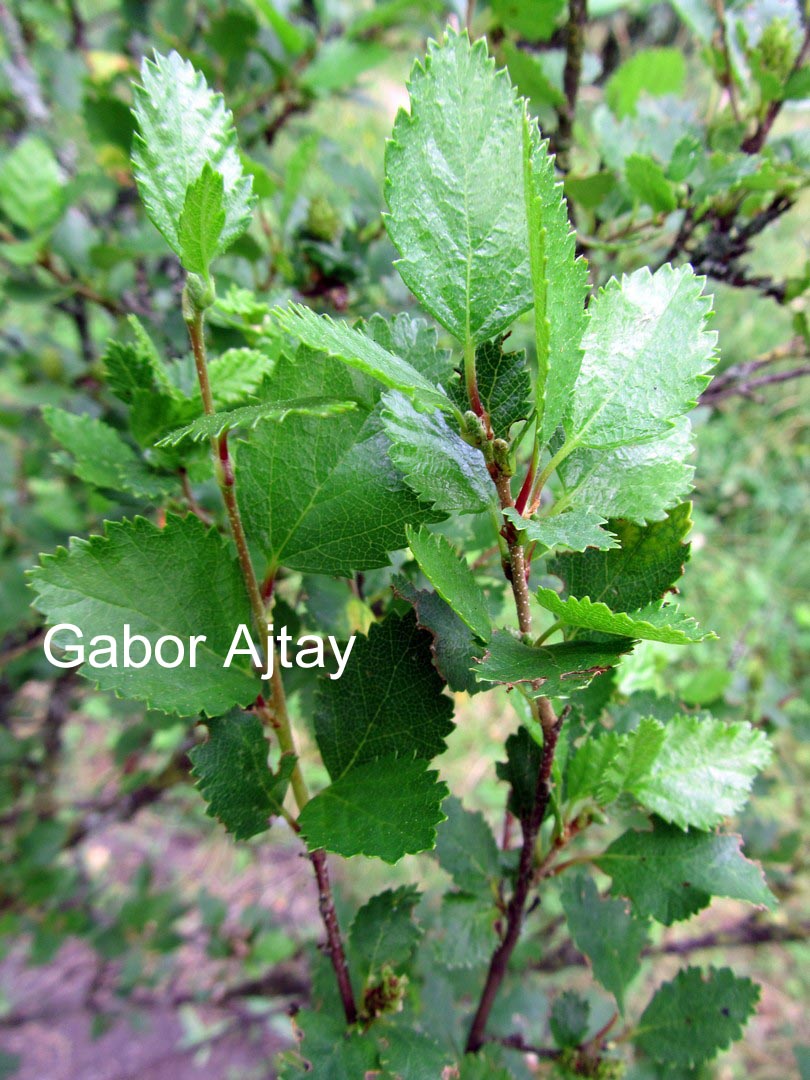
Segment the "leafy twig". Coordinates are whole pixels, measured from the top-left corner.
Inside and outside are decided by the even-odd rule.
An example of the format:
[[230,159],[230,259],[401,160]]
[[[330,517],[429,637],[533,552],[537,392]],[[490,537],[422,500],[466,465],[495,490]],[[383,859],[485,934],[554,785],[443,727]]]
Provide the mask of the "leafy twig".
[[[755,154],[760,152],[781,110],[784,103],[783,99],[778,99],[770,102],[765,114],[760,121],[755,131],[742,142],[741,148],[745,153]],[[810,24],[805,31],[803,41],[790,73],[795,74],[803,65],[810,54]]]

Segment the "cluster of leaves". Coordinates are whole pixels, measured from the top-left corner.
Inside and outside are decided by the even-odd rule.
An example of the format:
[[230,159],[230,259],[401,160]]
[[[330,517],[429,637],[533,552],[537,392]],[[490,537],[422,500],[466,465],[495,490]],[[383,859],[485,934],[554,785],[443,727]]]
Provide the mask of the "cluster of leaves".
[[[524,1051],[538,1046],[562,1075],[613,1075],[631,1045],[641,1065],[687,1075],[738,1037],[757,1002],[756,986],[725,968],[686,968],[643,1003],[627,996],[653,931],[702,911],[715,895],[773,907],[762,873],[723,824],[743,808],[755,776],[769,761],[768,739],[755,727],[638,694],[617,708],[614,673],[642,640],[684,646],[707,637],[671,600],[689,556],[691,410],[706,386],[715,348],[703,280],[688,266],[633,269],[592,296],[550,149],[515,85],[543,116],[566,103],[554,39],[564,5],[492,4],[500,72],[482,43],[449,31],[410,76],[410,112],[400,111],[386,155],[387,228],[402,281],[447,336],[409,311],[350,325],[256,293],[271,280],[343,307],[346,285],[371,272],[379,237],[323,199],[299,200],[300,183],[318,155],[315,138],[300,142],[283,177],[239,149],[232,116],[200,72],[175,52],[144,63],[131,127],[113,69],[93,116],[127,122],[129,137],[102,165],[120,170],[132,144],[134,172],[144,209],[187,273],[182,310],[196,353],[174,361],[144,326],[166,281],[165,311],[180,308],[172,262],[165,263],[130,329],[108,342],[100,368],[105,416],[83,396],[70,405],[37,387],[19,400],[40,406],[64,468],[86,485],[84,512],[70,511],[73,532],[106,508],[105,531],[46,556],[30,577],[45,621],[78,623],[85,634],[206,635],[195,669],[105,667],[86,672],[98,687],[143,704],[184,739],[198,718],[207,730],[189,754],[208,811],[240,840],[261,834],[284,815],[311,851],[395,861],[431,850],[453,885],[441,900],[407,885],[374,896],[356,912],[344,944],[355,1016],[336,995],[325,956],[314,962],[311,1007],[296,1018],[300,1046],[281,1063],[282,1074],[437,1076],[525,1076]],[[803,184],[799,143],[748,150],[741,145],[802,82],[793,33],[751,34],[731,8],[725,38],[705,38],[717,75],[736,91],[739,126],[683,123],[668,158],[660,146],[662,90],[683,89],[671,49],[642,53],[610,75],[603,106],[590,117],[601,165],[592,175],[558,133],[556,149],[573,161],[564,189],[598,243],[614,243],[606,229],[641,230],[665,250],[671,232],[709,274],[701,250],[729,219],[740,230]],[[62,238],[61,165],[39,136],[26,136],[11,153],[0,204],[11,226],[3,245],[22,287],[51,278],[57,303],[119,311],[112,291],[137,289],[108,251],[122,238],[86,247],[76,263]],[[295,112],[384,58],[368,18],[316,50],[315,32],[259,3],[207,24],[216,80],[235,92],[260,55]],[[500,850],[486,821],[451,797],[434,764],[454,726],[451,692],[508,694],[520,721],[497,770],[530,858],[528,883],[516,849]],[[523,885],[539,886],[602,989],[535,1002],[532,975],[507,972],[482,1044],[466,1036],[468,1019],[513,926],[535,939],[555,932],[551,920],[516,903]],[[263,704],[267,688],[247,661],[222,669],[235,628],[254,619],[244,557],[259,582],[273,585],[272,621],[344,641],[360,632],[343,677],[333,681],[291,668],[273,688],[273,725]],[[300,794],[295,746],[268,739],[289,698],[309,714],[327,781],[311,799]],[[76,882],[44,865],[67,841],[63,834],[28,844],[36,855],[21,893],[16,868],[3,888],[20,906],[71,894]],[[36,493],[43,547],[61,541],[52,485]],[[157,257],[158,240],[128,220],[121,260]],[[251,267],[217,295],[210,264],[222,257]],[[112,274],[99,292],[83,278],[102,256]],[[250,152],[263,132],[255,116],[239,128]],[[570,842],[598,877],[562,863]],[[625,1031],[615,1047],[606,1034],[614,1003]],[[50,195],[25,183],[32,169],[51,181]],[[249,550],[233,555],[235,514]],[[218,355],[204,361],[203,316]],[[51,933],[91,933],[76,919]],[[268,26],[286,56],[267,55]],[[3,629],[18,627],[18,591]],[[517,605],[518,628],[504,586],[503,565]],[[517,1037],[510,1019],[516,1012],[527,1020]],[[528,350],[505,347],[510,331]]]

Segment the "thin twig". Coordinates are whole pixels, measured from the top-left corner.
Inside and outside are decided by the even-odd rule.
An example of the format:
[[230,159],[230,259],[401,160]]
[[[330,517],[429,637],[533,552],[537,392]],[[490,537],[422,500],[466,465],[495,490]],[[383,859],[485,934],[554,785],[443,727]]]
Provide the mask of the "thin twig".
[[558,126],[554,142],[557,164],[561,171],[567,172],[570,165],[569,157],[577,102],[582,74],[585,26],[587,21],[587,0],[569,0],[569,16],[566,33],[566,57],[563,75],[563,91],[566,101],[558,109]]
[[[770,102],[765,114],[754,132],[741,143],[741,148],[745,153],[752,154],[759,153],[764,145],[777,118],[784,104],[783,99],[778,99]],[[806,29],[801,48],[795,60],[790,75],[795,74],[804,64],[810,54],[810,23]]]

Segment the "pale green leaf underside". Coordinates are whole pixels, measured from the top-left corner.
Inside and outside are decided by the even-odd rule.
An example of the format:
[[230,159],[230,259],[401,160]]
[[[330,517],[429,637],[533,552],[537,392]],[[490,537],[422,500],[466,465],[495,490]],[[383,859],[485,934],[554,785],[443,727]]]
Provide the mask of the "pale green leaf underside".
[[618,541],[612,534],[601,527],[607,520],[600,515],[590,510],[573,509],[546,519],[526,519],[513,508],[507,508],[504,512],[504,517],[511,522],[526,539],[539,544],[548,549],[564,548],[581,553],[590,547],[607,550],[618,546]]
[[[711,717],[681,715],[675,717],[665,726],[651,719],[643,722],[645,731],[658,730],[659,745],[651,764],[646,761],[619,780],[618,787],[634,796],[639,803],[665,820],[686,829],[693,827],[705,830],[716,827],[727,817],[737,813],[744,805],[755,776],[770,760],[771,748],[766,735],[743,722],[728,724]],[[633,732],[624,753],[632,757]]]
[[318,794],[306,804],[299,817],[302,835],[311,851],[322,848],[348,858],[361,853],[394,864],[405,855],[432,849],[435,844],[437,824],[444,819],[440,805],[449,792],[445,783],[438,781],[438,773],[427,769],[428,763],[422,760],[390,757],[357,766]]
[[610,634],[673,644],[695,643],[716,635],[709,631],[702,632],[693,618],[680,614],[676,605],[652,604],[631,614],[614,612],[603,602],[593,602],[587,597],[582,598],[570,597],[564,600],[553,590],[541,587],[535,595],[541,606],[553,613],[563,625],[584,628]]
[[651,441],[603,450],[578,448],[559,467],[558,471],[566,490],[566,498],[576,506],[609,518],[624,518],[640,524],[662,520],[668,511],[689,495],[695,468],[685,462],[692,450],[692,430],[688,416],[675,419],[672,429],[667,435]]
[[602,450],[664,436],[671,430],[674,419],[691,410],[708,381],[707,374],[713,363],[716,334],[705,331],[704,324],[711,307],[711,298],[702,295],[703,279],[696,277],[688,265],[675,269],[668,264],[652,275],[646,267],[623,277],[621,283],[613,278],[590,304],[588,326],[582,342],[583,358],[564,425],[567,437],[576,439],[578,445]]
[[199,178],[191,183],[187,189],[183,208],[178,225],[178,238],[181,250],[180,257],[185,270],[208,277],[210,262],[222,251],[220,243],[225,224],[224,191],[223,177],[206,162]]
[[388,756],[417,757],[428,760],[446,749],[445,738],[453,729],[452,702],[443,692],[443,682],[432,663],[430,634],[418,628],[413,613],[402,617],[390,613],[382,622],[371,625],[368,638],[357,635],[347,666],[340,679],[323,681],[317,692],[315,710],[315,733],[322,758],[331,778],[335,780],[360,764]]
[[406,531],[409,546],[422,571],[431,583],[436,591],[481,641],[487,641],[491,634],[491,625],[484,595],[471,570],[444,536],[433,534],[423,527],[417,530],[409,526]]
[[336,322],[326,315],[318,316],[311,309],[299,304],[291,304],[287,309],[276,309],[275,316],[282,329],[307,346],[337,359],[371,376],[390,388],[400,391],[413,401],[423,406],[453,413],[454,407],[447,397],[406,361],[390,353],[365,333],[342,322]]
[[396,263],[400,275],[425,308],[460,341],[482,342],[505,330],[532,302],[522,170],[522,109],[505,73],[496,71],[483,40],[471,45],[466,35],[448,31],[442,43],[430,42],[425,65],[415,64],[409,85],[410,114],[400,109],[386,153],[386,196],[391,211],[386,218],[387,229],[402,258]]
[[684,832],[657,819],[651,832],[630,830],[614,841],[596,861],[597,866],[612,878],[612,892],[629,898],[638,914],[651,917],[666,925],[689,917],[709,904],[712,896],[728,897],[773,909],[777,901],[767,886],[761,866],[743,856],[740,836],[694,831]]
[[472,668],[479,681],[508,684],[532,684],[527,689],[536,696],[563,697],[587,685],[595,676],[603,673],[616,664],[622,656],[632,648],[632,642],[627,640],[601,643],[573,642],[539,647],[526,644],[505,630],[496,630],[493,634],[482,662]]
[[181,259],[184,253],[179,231],[189,187],[199,181],[206,165],[222,177],[224,221],[217,243],[218,250],[225,250],[249,225],[254,200],[251,194],[251,178],[244,174],[231,113],[226,107],[222,95],[211,91],[200,73],[174,51],[167,56],[155,54],[154,62],[145,58],[141,70],[142,85],[134,88],[134,111],[139,129],[133,144],[133,161],[140,195],[149,217]]
[[548,143],[541,141],[536,125],[526,116],[523,139],[525,194],[529,224],[528,236],[534,297],[535,335],[538,364],[537,394],[538,412],[542,417],[539,434],[541,446],[548,442],[562,418],[578,375],[582,358],[581,342],[587,323],[585,302],[589,289],[587,262],[576,254],[576,237],[571,227],[562,183],[557,181],[554,160],[548,153]]
[[416,411],[405,396],[395,391],[388,391],[383,396],[384,407],[382,417],[386,433],[391,441],[390,456],[395,465],[402,470],[408,484],[420,498],[444,512],[475,513],[486,509],[494,499],[495,490],[480,451],[466,443],[448,425],[438,409],[429,414]]
[[[95,635],[111,635],[117,641],[118,663],[113,667],[83,667],[82,672],[100,687],[140,701],[165,712],[187,716],[202,712],[214,716],[228,712],[234,705],[247,706],[254,701],[261,686],[245,657],[237,657],[228,669],[223,666],[239,623],[251,624],[250,608],[239,568],[223,539],[192,515],[181,519],[170,514],[162,530],[144,519],[106,524],[106,535],[71,541],[71,547],[43,557],[41,564],[30,573],[38,607],[49,624],[72,623],[82,629],[85,646]],[[208,640],[197,647],[196,668],[186,662],[172,670],[151,662],[142,668],[125,667],[123,652],[124,623],[130,625],[131,633],[146,636],[152,644],[163,635],[176,635],[186,643],[192,635],[205,635]],[[55,644],[75,645],[75,635],[67,634],[55,638]],[[140,659],[143,653],[133,645],[133,656]],[[166,657],[173,659],[176,653],[167,648]]]
[[207,720],[208,736],[206,742],[193,748],[189,754],[198,788],[208,804],[207,814],[218,819],[236,839],[247,839],[268,829],[270,816],[281,814],[283,801],[296,760],[293,754],[282,755],[277,772],[273,772],[268,765],[269,746],[263,725],[255,715],[235,710],[225,716]]
[[748,978],[739,978],[728,968],[703,970],[692,967],[679,972],[673,980],[660,986],[642,1015],[632,1039],[649,1057],[669,1067],[693,1067],[711,1059],[721,1050],[741,1037],[744,1025],[755,1010],[760,991],[758,986]]
[[175,447],[187,439],[198,442],[217,437],[224,432],[237,427],[252,429],[261,421],[270,420],[280,424],[289,416],[298,415],[323,419],[351,411],[356,407],[356,402],[313,397],[261,403],[214,414],[201,416],[191,423],[164,436],[156,445],[160,447]]
[[258,349],[242,347],[229,349],[208,362],[208,368],[213,400],[218,409],[222,409],[243,404],[256,391],[263,379],[271,374],[275,365],[274,357]]

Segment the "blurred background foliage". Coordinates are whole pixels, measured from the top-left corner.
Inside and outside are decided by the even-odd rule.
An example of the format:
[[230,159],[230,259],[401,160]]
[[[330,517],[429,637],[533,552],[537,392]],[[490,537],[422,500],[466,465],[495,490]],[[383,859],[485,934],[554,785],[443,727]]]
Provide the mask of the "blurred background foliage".
[[[273,338],[267,312],[291,296],[352,318],[410,308],[381,219],[383,149],[412,61],[451,18],[484,35],[552,140],[594,286],[639,266],[688,259],[711,279],[722,351],[716,379],[699,408],[693,556],[685,588],[688,609],[720,637],[693,653],[648,643],[621,667],[621,694],[663,694],[762,726],[774,735],[777,756],[740,824],[749,855],[762,860],[783,907],[764,921],[731,902],[717,904],[687,931],[667,931],[644,974],[659,981],[671,955],[728,956],[765,985],[762,1007],[745,1040],[704,1075],[777,1079],[810,1073],[801,1025],[810,987],[807,945],[810,584],[807,472],[810,441],[808,334],[810,129],[807,13],[793,1],[603,0],[571,1],[573,43],[565,0],[498,0],[466,6],[435,0],[186,2],[182,0],[7,0],[0,4],[0,826],[0,1077],[266,1077],[268,1054],[290,1039],[287,1007],[306,997],[317,929],[310,881],[280,829],[272,841],[232,846],[188,790],[188,724],[94,693],[84,681],[47,665],[23,576],[38,554],[134,510],[83,462],[58,450],[41,411],[51,403],[121,426],[120,407],[99,380],[107,338],[131,335],[126,319],[135,314],[170,358],[187,355],[179,268],[139,206],[129,164],[133,127],[130,85],[145,51],[179,49],[227,96],[260,201],[254,225],[222,262],[211,329],[219,348]],[[503,810],[493,767],[515,722],[505,697],[496,709],[467,699],[442,767],[469,804],[498,824]],[[315,626],[342,635],[367,628],[369,614],[351,589],[311,577],[291,583]],[[185,508],[190,482],[201,508],[216,507],[216,488],[202,475],[174,477],[168,505]],[[371,864],[339,881],[347,911],[384,884]],[[532,974],[532,1008],[543,1009],[558,976],[548,963],[544,975]],[[403,881],[441,874],[428,856],[404,860]]]

